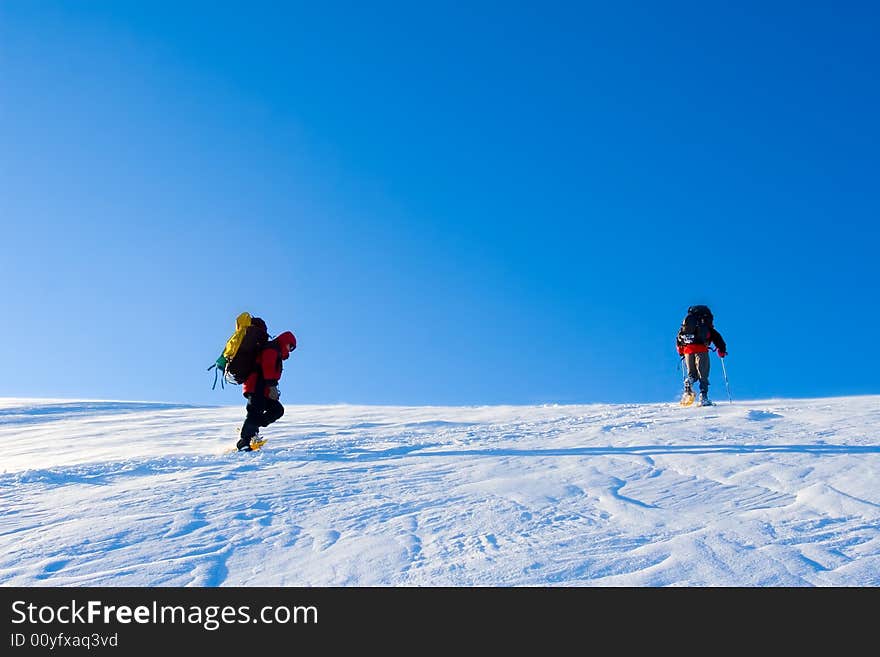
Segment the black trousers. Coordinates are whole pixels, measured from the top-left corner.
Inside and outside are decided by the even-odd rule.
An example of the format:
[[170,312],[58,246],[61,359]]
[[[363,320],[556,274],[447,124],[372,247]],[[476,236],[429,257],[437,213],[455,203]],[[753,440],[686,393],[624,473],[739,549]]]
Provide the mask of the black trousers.
[[257,392],[248,396],[248,403],[246,409],[247,415],[241,430],[240,436],[243,441],[249,441],[257,432],[260,427],[266,427],[284,415],[284,408],[280,401],[268,399],[259,389]]

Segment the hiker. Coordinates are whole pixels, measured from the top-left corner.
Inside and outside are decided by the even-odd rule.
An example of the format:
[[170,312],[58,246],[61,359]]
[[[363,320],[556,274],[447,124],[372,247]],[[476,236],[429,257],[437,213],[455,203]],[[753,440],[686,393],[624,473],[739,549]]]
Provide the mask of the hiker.
[[714,343],[718,357],[723,358],[728,354],[726,344],[719,332],[714,327],[714,316],[706,305],[696,305],[690,307],[677,335],[676,348],[686,367],[682,404],[692,403],[694,396],[692,384],[699,381],[700,405],[713,405],[708,396],[710,364],[709,355],[710,345]]
[[240,439],[236,445],[239,451],[252,451],[251,441],[259,442],[259,429],[267,426],[278,420],[284,414],[284,408],[280,401],[278,386],[282,373],[284,361],[296,347],[296,338],[292,332],[286,331],[264,345],[257,355],[256,362],[256,369],[248,376],[243,385],[243,396],[248,399],[246,418],[241,429]]

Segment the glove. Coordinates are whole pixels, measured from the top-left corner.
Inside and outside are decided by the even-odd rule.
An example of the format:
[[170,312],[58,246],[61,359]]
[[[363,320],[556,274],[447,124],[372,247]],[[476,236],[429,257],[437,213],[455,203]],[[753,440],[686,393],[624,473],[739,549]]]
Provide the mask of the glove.
[[280,394],[277,386],[269,386],[267,389],[267,397],[272,400],[276,401],[280,398]]
[[725,358],[727,354],[727,352],[719,350],[718,349],[717,354],[720,358]]
[[215,365],[218,370],[222,372],[225,371],[225,368],[227,361],[226,357],[222,355],[216,360]]

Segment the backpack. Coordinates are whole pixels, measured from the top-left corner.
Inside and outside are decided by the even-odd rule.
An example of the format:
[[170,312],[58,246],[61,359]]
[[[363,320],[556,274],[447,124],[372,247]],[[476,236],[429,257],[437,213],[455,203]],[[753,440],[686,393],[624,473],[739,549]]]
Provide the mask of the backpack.
[[684,345],[695,344],[709,344],[714,319],[711,311],[706,305],[695,305],[688,308],[688,312],[682,323],[679,333],[680,342]]
[[256,370],[258,354],[269,340],[266,324],[261,318],[253,317],[246,312],[239,315],[236,320],[236,330],[228,340],[223,352],[214,365],[207,369],[215,368],[224,372],[224,380],[234,385],[241,385]]

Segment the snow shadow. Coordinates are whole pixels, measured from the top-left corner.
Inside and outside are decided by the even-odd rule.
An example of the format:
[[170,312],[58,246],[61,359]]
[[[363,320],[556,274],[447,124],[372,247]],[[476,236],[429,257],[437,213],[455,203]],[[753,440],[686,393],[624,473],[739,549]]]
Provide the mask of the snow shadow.
[[24,424],[71,419],[76,417],[110,415],[143,411],[156,411],[204,408],[196,405],[163,403],[159,402],[68,402],[70,403],[43,404],[32,406],[23,406],[0,409],[0,424]]
[[766,411],[754,410],[750,410],[747,415],[747,419],[753,421],[761,421],[773,419],[779,419],[784,416],[778,414]]
[[423,451],[425,446],[382,450],[355,449],[342,453],[315,452],[309,455],[306,460],[355,460],[359,461],[411,457],[432,457],[481,456],[490,457],[615,456],[633,455],[637,456],[729,454],[756,454],[760,453],[781,454],[790,453],[828,455],[880,454],[880,445],[857,446],[851,445],[818,445],[804,444],[782,445],[766,445],[729,444],[712,446],[698,445],[658,445],[615,447],[609,446],[549,449],[511,449],[507,448],[487,449]]
[[149,458],[142,461],[126,461],[85,464],[45,469],[35,469],[0,475],[0,489],[38,483],[54,487],[72,484],[102,486],[124,477],[137,477],[167,474],[186,470],[205,469],[205,476],[229,477],[279,463],[292,462],[315,462],[358,463],[408,458],[539,457],[636,456],[738,454],[811,454],[819,456],[847,456],[869,454],[880,454],[880,445],[857,446],[849,445],[752,445],[742,444],[708,446],[686,445],[656,445],[617,447],[607,446],[549,449],[509,449],[435,450],[436,445],[403,446],[382,450],[351,448],[333,451],[286,448],[266,449],[254,454],[230,454],[211,456],[191,456]]

